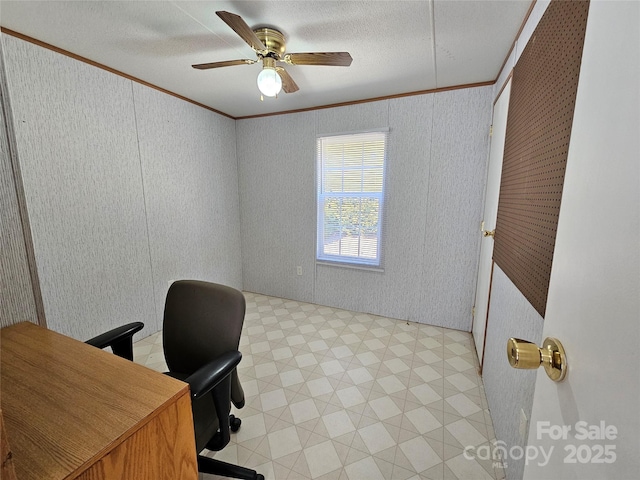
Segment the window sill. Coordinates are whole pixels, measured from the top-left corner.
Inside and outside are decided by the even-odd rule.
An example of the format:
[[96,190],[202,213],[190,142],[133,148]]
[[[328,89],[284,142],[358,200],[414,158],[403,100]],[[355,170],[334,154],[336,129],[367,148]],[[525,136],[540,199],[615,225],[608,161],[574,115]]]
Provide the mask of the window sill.
[[379,273],[384,273],[384,268],[377,266],[370,266],[352,263],[334,262],[323,260],[316,260],[316,265],[322,266],[343,268],[350,269],[367,271]]

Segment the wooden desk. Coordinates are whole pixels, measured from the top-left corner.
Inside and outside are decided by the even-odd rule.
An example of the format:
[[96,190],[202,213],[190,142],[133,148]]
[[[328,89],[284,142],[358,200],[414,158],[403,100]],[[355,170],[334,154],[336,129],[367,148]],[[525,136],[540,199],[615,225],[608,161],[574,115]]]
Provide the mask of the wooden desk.
[[89,480],[107,479],[122,480],[195,480],[198,476],[192,415],[188,385],[83,343],[26,322],[1,329],[1,377],[2,413],[18,480],[76,479]]

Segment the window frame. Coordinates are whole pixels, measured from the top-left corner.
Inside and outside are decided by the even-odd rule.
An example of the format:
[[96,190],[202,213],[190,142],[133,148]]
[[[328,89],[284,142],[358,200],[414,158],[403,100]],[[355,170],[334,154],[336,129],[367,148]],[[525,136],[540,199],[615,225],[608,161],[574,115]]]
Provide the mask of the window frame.
[[[383,248],[386,229],[386,217],[385,213],[388,154],[389,142],[389,127],[361,131],[316,135],[316,190],[315,194],[316,204],[316,263],[334,266],[377,271],[383,271],[384,248]],[[381,136],[383,141],[383,154],[381,182],[381,192],[365,192],[361,190],[357,192],[323,192],[323,186],[324,171],[322,141],[325,139],[336,140],[342,137],[348,143],[348,137],[353,137],[356,141],[358,136],[363,136],[363,144],[367,135],[374,135]],[[377,238],[375,259],[364,258],[361,254],[357,256],[341,254],[336,255],[324,253],[324,230],[327,224],[324,220],[324,211],[325,199],[334,197],[342,200],[347,198],[351,199],[374,198],[378,201],[378,217],[376,233]],[[355,169],[363,172],[367,169],[361,162],[359,167]],[[340,170],[344,174],[344,162]],[[377,169],[381,167],[370,167]]]

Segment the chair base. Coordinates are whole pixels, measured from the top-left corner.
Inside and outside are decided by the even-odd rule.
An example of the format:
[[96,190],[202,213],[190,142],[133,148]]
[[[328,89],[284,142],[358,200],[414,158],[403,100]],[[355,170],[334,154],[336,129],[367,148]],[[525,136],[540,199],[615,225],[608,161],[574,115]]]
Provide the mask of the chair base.
[[199,454],[197,459],[198,467],[198,472],[211,474],[244,480],[264,480],[264,476],[251,469],[231,464],[200,455]]
[[235,432],[234,433],[238,431],[242,423],[240,418],[235,417],[232,413],[229,417],[230,428],[231,432]]

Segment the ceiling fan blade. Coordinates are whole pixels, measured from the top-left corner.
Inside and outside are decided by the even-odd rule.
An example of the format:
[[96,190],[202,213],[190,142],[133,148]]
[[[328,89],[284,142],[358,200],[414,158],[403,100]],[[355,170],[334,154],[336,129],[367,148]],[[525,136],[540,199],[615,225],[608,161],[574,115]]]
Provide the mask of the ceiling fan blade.
[[285,93],[293,93],[299,90],[298,86],[286,70],[282,67],[277,66],[276,69],[277,72],[281,78],[282,82],[282,87]]
[[240,16],[226,11],[216,11],[216,14],[230,27],[255,51],[258,52],[266,51],[267,49],[265,46],[255,33]]
[[283,61],[293,65],[316,65],[339,66],[349,66],[352,62],[352,56],[347,52],[315,52],[313,53],[293,53],[285,55]]
[[198,64],[192,65],[192,68],[202,70],[230,66],[249,64],[253,64],[257,62],[257,60],[242,59],[240,60],[236,60],[215,62],[209,63]]

